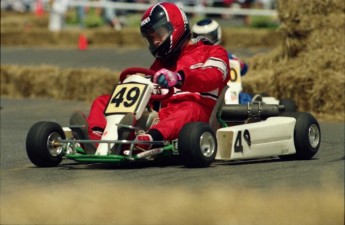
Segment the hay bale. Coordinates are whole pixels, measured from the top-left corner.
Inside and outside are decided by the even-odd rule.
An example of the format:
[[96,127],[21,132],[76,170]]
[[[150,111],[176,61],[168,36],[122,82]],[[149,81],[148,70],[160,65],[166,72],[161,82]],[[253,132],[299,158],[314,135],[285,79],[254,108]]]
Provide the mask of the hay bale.
[[48,98],[70,100],[92,101],[97,96],[110,93],[113,87],[118,81],[118,74],[108,69],[97,68],[91,69],[61,69],[57,67],[44,65],[40,66],[26,66],[20,67],[7,65],[0,68],[1,84],[1,96],[16,98]]
[[344,51],[345,47],[344,33],[345,23],[345,5],[343,0],[312,0],[308,1],[288,0],[284,1],[280,0],[278,4],[279,17],[282,24],[280,28],[283,38],[280,46],[270,53],[258,55],[248,60],[251,69],[248,74],[244,79],[245,89],[261,92],[265,91],[280,98],[292,98],[297,102],[299,111],[310,111],[316,114],[321,115],[332,113],[343,120],[345,116],[345,94],[344,90],[345,86],[345,55]]
[[222,28],[222,45],[230,49],[236,47],[246,48],[250,47],[261,46],[277,46],[280,42],[282,37],[280,32],[275,30],[256,29],[250,28],[252,29],[246,29]]
[[48,26],[49,20],[49,16],[48,14],[40,17],[38,17],[31,13],[23,13],[15,12],[1,11],[1,32],[6,32],[21,31],[25,31],[33,29],[42,28],[47,28]]
[[23,32],[24,31],[15,31],[1,32],[1,45],[4,46],[38,46],[42,47],[47,46],[54,46],[52,47],[61,46],[68,47],[73,46],[77,46],[79,34],[79,32],[67,32],[69,31],[63,32],[55,33],[40,29],[34,29],[36,30],[31,30]]
[[60,85],[64,92],[60,92],[57,98],[59,99],[82,100],[91,101],[95,98],[100,95],[112,93],[111,92],[114,86],[118,81],[118,74],[113,72],[110,69],[94,68],[92,69],[67,69],[62,71],[60,81]]

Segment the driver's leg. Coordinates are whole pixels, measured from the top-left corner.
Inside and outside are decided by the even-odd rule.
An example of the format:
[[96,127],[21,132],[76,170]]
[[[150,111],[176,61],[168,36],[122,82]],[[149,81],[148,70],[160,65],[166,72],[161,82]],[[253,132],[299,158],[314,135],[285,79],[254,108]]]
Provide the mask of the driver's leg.
[[212,112],[212,107],[208,107],[193,101],[182,101],[184,102],[179,102],[171,104],[171,103],[165,108],[164,108],[159,112],[160,122],[156,125],[150,128],[155,129],[159,131],[162,135],[165,140],[173,140],[177,138],[180,131],[184,125],[190,122],[209,122],[209,119]]
[[[182,102],[172,103],[174,104],[169,103],[167,107],[163,108],[159,111],[159,115],[160,121],[155,125],[151,127],[147,133],[139,134],[135,140],[142,141],[152,141],[173,140],[178,138],[178,134],[185,124],[198,121],[203,122],[208,122],[213,109],[192,101],[184,101]],[[147,150],[153,147],[148,144],[137,144],[136,146],[143,150]]]
[[100,140],[103,132],[106,126],[106,120],[104,115],[104,111],[107,104],[111,96],[109,95],[103,95],[98,97],[93,101],[88,118],[88,132],[90,139],[95,140]]

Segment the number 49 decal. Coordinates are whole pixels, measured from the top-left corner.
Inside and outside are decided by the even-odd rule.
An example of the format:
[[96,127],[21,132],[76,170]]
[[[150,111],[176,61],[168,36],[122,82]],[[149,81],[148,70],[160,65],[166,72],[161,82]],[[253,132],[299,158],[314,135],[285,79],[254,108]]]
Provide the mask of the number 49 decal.
[[115,88],[111,97],[110,101],[109,101],[105,111],[105,115],[114,114],[120,114],[131,113],[136,114],[142,98],[147,88],[147,84],[135,83],[126,83],[122,84],[118,84]]
[[246,142],[249,147],[251,146],[251,139],[250,134],[248,130],[244,130],[243,135],[242,137],[242,131],[238,131],[235,142],[235,152],[243,152],[242,138],[243,138],[245,142]]

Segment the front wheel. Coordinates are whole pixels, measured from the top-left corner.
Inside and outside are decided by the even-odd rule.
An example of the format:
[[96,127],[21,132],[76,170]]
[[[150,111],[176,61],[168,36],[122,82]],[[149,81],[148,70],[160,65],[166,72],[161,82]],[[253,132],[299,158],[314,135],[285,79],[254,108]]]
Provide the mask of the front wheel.
[[65,135],[60,125],[54,122],[49,122],[41,121],[43,122],[38,122],[31,127],[28,133],[26,141],[26,148],[27,154],[32,163],[39,167],[53,167],[59,165],[62,160],[62,156],[63,152],[62,146],[57,146],[53,145],[55,141],[57,141],[60,139],[65,139]]
[[293,117],[297,120],[296,121],[294,132],[294,144],[297,152],[293,155],[284,155],[280,156],[281,159],[286,160],[306,160],[310,159],[317,153],[321,143],[321,132],[319,124],[317,120],[310,113],[302,112],[286,112],[281,114],[282,116]]
[[217,142],[213,131],[211,127],[208,123],[202,122],[193,122],[185,125],[182,129],[179,135],[178,140],[178,148],[179,154],[183,163],[187,167],[195,168],[202,167],[208,167],[214,160],[216,155],[217,149]]

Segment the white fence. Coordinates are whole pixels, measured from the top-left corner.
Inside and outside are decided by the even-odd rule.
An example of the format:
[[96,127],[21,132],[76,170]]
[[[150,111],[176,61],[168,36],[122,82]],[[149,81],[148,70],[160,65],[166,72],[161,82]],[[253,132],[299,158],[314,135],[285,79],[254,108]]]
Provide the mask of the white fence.
[[[124,10],[143,12],[152,5],[157,2],[162,2],[159,0],[150,0],[146,3],[136,2],[131,3],[127,2],[121,2],[121,0],[115,2],[111,1],[103,0],[55,0],[52,5],[49,4],[50,0],[1,0],[1,8],[7,8],[7,6],[21,3],[33,11],[37,7],[38,3],[47,11],[50,11],[50,18],[49,29],[52,31],[58,31],[63,28],[64,20],[64,16],[68,8],[74,8],[79,6],[84,7],[98,8],[120,10]],[[186,13],[190,13],[194,15],[204,15],[209,14],[226,16],[224,15],[234,16],[232,15],[251,16],[268,16],[277,17],[277,11],[269,9],[242,9],[239,4],[234,4],[229,7],[212,7],[216,2],[219,3],[225,0],[166,0],[168,1],[177,3]]]
[[[177,3],[186,13],[201,14],[207,14],[230,15],[240,15],[261,16],[277,16],[277,10],[259,9],[244,9],[237,7],[232,7],[228,8],[222,7],[212,7],[203,5],[200,0],[196,0],[194,1],[189,1],[187,6],[183,1],[171,1]],[[115,2],[111,2],[102,0],[98,1],[73,0],[72,0],[67,3],[69,7],[83,6],[88,7],[111,8],[119,10],[144,11],[152,5],[152,3],[137,3]],[[190,7],[189,5],[194,5]]]
[[[230,15],[237,15],[272,16],[276,16],[277,14],[276,10],[264,9],[243,9],[239,7],[232,7],[228,8],[222,7],[210,7],[216,2],[223,2],[223,0],[166,0],[179,4],[182,9],[187,13],[200,14],[207,14]],[[67,2],[68,7],[73,7],[82,6],[89,7],[108,8],[112,8],[115,10],[123,10],[140,11],[144,11],[153,4],[162,1],[156,0],[150,0],[151,3],[143,3],[135,2],[131,3],[125,2],[115,2],[103,0],[98,0],[94,1],[90,0],[54,0],[60,2]],[[10,5],[14,6],[20,3],[27,6],[33,11],[37,0],[1,0],[1,8],[3,9]],[[51,10],[50,9],[49,4],[49,0],[40,0],[47,11]]]

